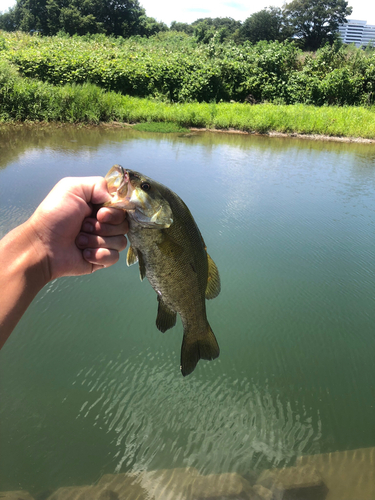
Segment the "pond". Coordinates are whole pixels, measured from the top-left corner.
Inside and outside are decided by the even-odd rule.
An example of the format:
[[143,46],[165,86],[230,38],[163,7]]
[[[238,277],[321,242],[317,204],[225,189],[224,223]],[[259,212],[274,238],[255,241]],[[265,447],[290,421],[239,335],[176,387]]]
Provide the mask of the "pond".
[[[25,489],[42,499],[61,486],[93,485],[105,474],[193,468],[199,475],[237,473],[253,485],[264,469],[295,467],[308,456],[339,457],[341,481],[345,486],[346,475],[340,457],[352,463],[346,468],[352,471],[359,452],[363,465],[375,456],[375,334],[375,145],[339,143],[204,132],[188,134],[151,134],[122,128],[32,127],[4,127],[0,132],[0,237],[27,218],[57,181],[66,176],[104,175],[116,163],[138,171],[170,187],[188,204],[221,275],[222,291],[217,298],[207,303],[208,319],[221,347],[220,357],[212,362],[200,361],[193,374],[182,378],[179,367],[182,332],[181,322],[164,334],[156,329],[157,296],[147,281],[140,282],[137,266],[126,267],[126,250],[117,265],[89,276],[59,279],[50,284],[39,294],[0,353],[1,386],[0,469],[0,491]],[[359,482],[351,485],[351,498],[367,498],[360,488]],[[368,476],[366,488],[375,495],[375,474]],[[336,498],[327,477],[328,498]],[[350,454],[331,453],[358,450]]]

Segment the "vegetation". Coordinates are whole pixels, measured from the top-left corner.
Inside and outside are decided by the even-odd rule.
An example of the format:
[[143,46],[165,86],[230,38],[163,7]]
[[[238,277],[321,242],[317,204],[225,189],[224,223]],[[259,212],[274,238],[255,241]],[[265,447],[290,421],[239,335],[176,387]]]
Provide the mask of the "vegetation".
[[346,22],[346,17],[352,13],[352,7],[348,7],[348,2],[344,0],[293,0],[290,3],[286,4],[283,11],[286,23],[289,27],[290,33],[301,42],[301,46],[306,50],[316,50],[329,41],[331,45],[337,38],[339,25]]
[[16,6],[0,17],[0,28],[10,31],[20,30],[27,32],[37,31],[46,35],[53,35],[61,31],[72,35],[77,34],[81,35],[88,34],[103,33],[109,35],[129,37],[135,34],[149,36],[159,31],[164,31],[168,29],[164,23],[159,23],[153,18],[147,17],[145,10],[140,5],[138,0],[22,0],[17,0]]
[[53,121],[95,123],[114,120],[128,123],[141,122],[168,122],[184,127],[203,127],[221,129],[235,128],[239,130],[265,133],[269,131],[289,132],[305,134],[320,134],[340,136],[375,138],[375,108],[326,106],[318,107],[303,105],[276,105],[268,103],[252,106],[242,103],[169,103],[148,99],[126,96],[113,92],[108,92],[90,83],[57,86],[32,79],[21,77],[15,69],[3,60],[0,64],[0,121]]
[[[277,131],[350,136],[374,137],[375,71],[375,51],[369,47],[366,51],[342,45],[334,31],[350,12],[346,0],[295,0],[281,8],[269,8],[254,14],[243,23],[230,18],[200,19],[190,25],[183,23],[172,23],[173,31],[145,15],[137,0],[112,0],[19,0],[14,9],[0,17],[0,26],[7,23],[7,31],[0,31],[0,121],[28,120],[97,123],[101,121],[146,122],[148,127],[173,127],[202,127],[264,132],[271,130]],[[33,26],[40,27],[42,34],[29,35],[13,29],[18,26],[26,30]],[[327,43],[313,52],[303,52],[303,48],[318,46]],[[113,17],[110,11],[115,5],[119,15]],[[87,33],[81,36],[68,33]]]
[[240,29],[240,38],[243,40],[248,40],[253,43],[264,40],[271,41],[277,40],[278,41],[283,41],[291,37],[291,31],[288,25],[285,24],[285,20],[283,12],[281,8],[270,7],[272,8],[267,8],[253,14],[245,20]]
[[[200,18],[192,23],[193,33],[197,41],[197,42],[208,43],[215,37],[216,40],[220,42],[231,40],[239,41],[240,37],[241,22],[230,18]],[[188,33],[187,29],[183,30]]]
[[221,43],[214,37],[209,44],[200,44],[184,33],[160,33],[149,38],[133,37],[128,39],[105,37],[104,35],[42,37],[3,32],[0,36],[0,58],[14,65],[23,76],[56,85],[92,83],[105,90],[138,97],[148,97],[171,102],[212,102],[229,101],[257,103],[270,102],[278,104],[345,105],[372,105],[375,98],[375,53],[344,46],[337,43],[332,46],[327,45],[314,53],[304,53],[293,42],[259,42],[253,45],[247,42],[239,46],[231,42]]
[[[230,40],[238,44],[248,41],[254,43],[262,40],[271,41],[298,41],[300,47],[306,50],[316,50],[327,42],[331,44],[338,38],[338,25],[346,22],[346,18],[353,11],[346,0],[293,0],[280,8],[269,7],[253,14],[242,23],[231,18],[202,18],[190,23],[172,22],[170,30],[183,32],[194,37],[197,42],[208,44],[213,38],[221,42]],[[60,32],[82,35],[103,33],[108,36],[121,36],[126,38],[134,35],[149,36],[169,30],[165,24],[147,16],[145,11],[136,0],[17,0],[16,6],[0,16],[0,29],[11,31],[37,32],[46,35],[54,35]]]

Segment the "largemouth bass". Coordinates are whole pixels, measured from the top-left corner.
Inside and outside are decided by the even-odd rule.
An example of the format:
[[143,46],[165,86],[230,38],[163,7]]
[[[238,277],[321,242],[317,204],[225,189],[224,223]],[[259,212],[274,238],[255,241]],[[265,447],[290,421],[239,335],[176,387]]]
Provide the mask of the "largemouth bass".
[[208,254],[201,234],[188,208],[179,196],[165,186],[137,172],[115,165],[110,170],[105,177],[112,200],[104,205],[126,210],[129,224],[128,236],[130,245],[127,255],[128,267],[138,261],[141,279],[147,278],[157,294],[158,306],[156,325],[159,330],[163,332],[175,326],[177,313],[181,316],[184,331],[181,352],[181,371],[183,376],[190,374],[195,368],[200,359],[212,360],[219,356],[219,346],[206,317],[205,300],[215,298],[220,293],[220,278],[216,265]]

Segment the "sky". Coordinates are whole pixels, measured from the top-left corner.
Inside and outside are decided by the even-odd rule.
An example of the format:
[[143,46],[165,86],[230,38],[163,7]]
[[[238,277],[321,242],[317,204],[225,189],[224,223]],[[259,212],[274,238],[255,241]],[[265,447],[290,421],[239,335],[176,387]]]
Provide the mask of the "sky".
[[[190,23],[199,18],[210,17],[232,17],[233,19],[243,21],[252,14],[272,5],[278,7],[282,7],[284,0],[259,0],[256,2],[248,0],[175,0],[140,0],[140,4],[145,8],[147,15],[165,23],[169,26],[172,21],[185,22]],[[353,12],[349,19],[363,20],[370,24],[375,25],[375,2],[372,0],[349,0],[349,6],[353,7]],[[10,7],[15,5],[16,0],[0,0],[0,11],[5,11]]]

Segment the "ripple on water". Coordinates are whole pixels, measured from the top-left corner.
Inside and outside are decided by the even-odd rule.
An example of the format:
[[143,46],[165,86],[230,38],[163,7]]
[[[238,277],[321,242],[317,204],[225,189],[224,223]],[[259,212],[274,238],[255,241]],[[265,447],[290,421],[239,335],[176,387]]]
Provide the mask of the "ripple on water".
[[101,366],[100,370],[89,367],[79,372],[74,383],[88,388],[89,399],[83,403],[77,414],[78,419],[91,419],[92,425],[101,427],[111,440],[114,471],[134,471],[193,466],[203,473],[234,471],[243,472],[275,465],[291,464],[298,455],[318,452],[321,427],[319,415],[308,415],[305,409],[270,393],[267,388],[260,388],[248,378],[230,380],[224,373],[221,377],[209,379],[210,368],[207,364],[202,375],[184,379],[167,370],[175,353],[165,356],[161,353],[148,351],[126,360],[108,360],[104,356],[96,366]]

